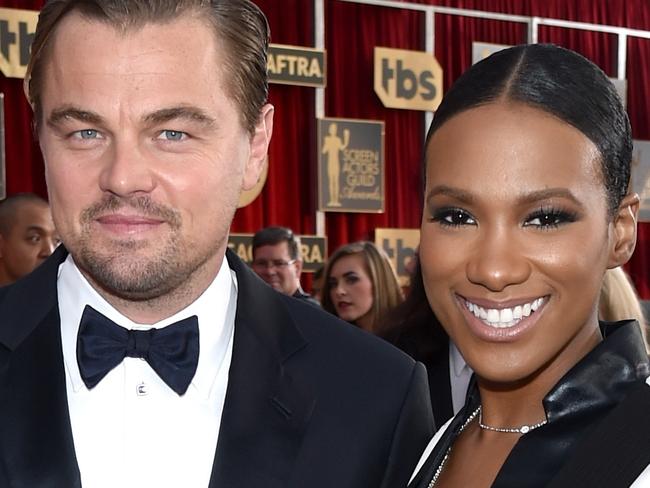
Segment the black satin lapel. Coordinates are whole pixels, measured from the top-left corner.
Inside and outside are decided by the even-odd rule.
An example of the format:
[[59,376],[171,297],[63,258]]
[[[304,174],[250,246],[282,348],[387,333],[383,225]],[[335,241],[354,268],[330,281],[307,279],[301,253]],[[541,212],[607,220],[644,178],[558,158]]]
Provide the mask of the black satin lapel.
[[441,426],[453,416],[453,402],[451,392],[450,371],[448,341],[446,346],[439,351],[427,366],[433,414],[436,426]]
[[14,351],[8,354],[9,359],[2,384],[0,414],[2,457],[11,488],[76,488],[81,486],[80,477],[75,455],[66,394],[65,376],[60,333],[58,310],[55,306],[46,317]]
[[313,393],[308,380],[303,377],[297,358],[306,343],[285,308],[285,302],[279,295],[255,276],[230,252],[228,256],[231,268],[236,271],[238,282],[238,298],[233,351],[229,380],[211,480],[209,488],[263,486],[267,488],[287,487],[301,444],[315,404]]
[[261,486],[266,488],[285,487],[292,472],[296,456],[299,450],[305,430],[314,407],[314,400],[306,382],[281,365],[262,347],[244,326],[235,331],[235,343],[226,398],[210,485],[211,488]]
[[52,308],[57,306],[57,295],[56,288],[59,265],[66,259],[68,252],[61,244],[50,257],[30,274],[11,285],[0,290],[0,343],[12,350],[19,346],[23,340],[29,336],[34,328],[43,321]]

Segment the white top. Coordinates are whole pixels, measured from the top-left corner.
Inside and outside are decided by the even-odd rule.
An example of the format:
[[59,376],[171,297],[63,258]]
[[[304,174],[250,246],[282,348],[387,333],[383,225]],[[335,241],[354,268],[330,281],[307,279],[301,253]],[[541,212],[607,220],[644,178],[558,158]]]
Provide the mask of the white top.
[[[449,426],[453,418],[452,418],[443,425],[436,433],[425,449],[408,483],[410,483],[422,467],[430,455],[434,448]],[[650,464],[629,487],[631,488],[650,488]],[[650,387],[650,377],[645,381]]]
[[466,396],[469,382],[473,373],[472,369],[468,366],[460,352],[453,342],[449,340],[449,368],[453,414],[456,415],[465,404]]
[[[214,460],[232,353],[237,287],[235,274],[229,268],[225,257],[216,278],[199,298],[185,309],[162,321],[151,325],[136,324],[117,311],[96,292],[82,275],[70,255],[59,268],[57,285],[68,402],[75,450],[84,488],[171,488],[186,487],[199,488],[208,486]],[[82,311],[87,304],[118,324],[129,329],[160,328],[193,315],[198,316],[200,356],[196,373],[186,393],[180,397],[163,382],[143,359],[129,357],[105,376],[95,388],[88,390],[82,380],[76,359],[76,338]]]

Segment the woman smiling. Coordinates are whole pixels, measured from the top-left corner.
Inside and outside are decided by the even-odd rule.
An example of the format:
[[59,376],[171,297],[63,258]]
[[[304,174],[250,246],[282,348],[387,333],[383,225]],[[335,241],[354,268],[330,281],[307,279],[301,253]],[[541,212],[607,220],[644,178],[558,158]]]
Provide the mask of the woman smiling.
[[584,468],[584,453],[591,449],[616,459],[615,446],[598,445],[626,426],[614,415],[645,402],[646,413],[650,407],[650,389],[645,383],[650,370],[638,327],[632,320],[601,328],[598,321],[598,297],[605,271],[627,261],[635,248],[638,195],[628,193],[632,145],[628,119],[612,84],[601,70],[578,54],[551,45],[527,45],[503,50],[469,69],[449,91],[435,115],[427,137],[420,254],[423,284],[431,309],[476,376],[463,409],[433,439],[410,487],[463,487],[630,486],[649,462],[639,458],[634,466],[618,462],[614,480],[591,482],[598,469]]

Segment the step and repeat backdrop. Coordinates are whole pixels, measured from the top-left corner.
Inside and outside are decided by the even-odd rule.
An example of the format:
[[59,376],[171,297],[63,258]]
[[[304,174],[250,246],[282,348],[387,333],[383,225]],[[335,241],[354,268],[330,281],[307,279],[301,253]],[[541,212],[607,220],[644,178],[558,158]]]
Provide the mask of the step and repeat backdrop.
[[[417,248],[421,206],[421,177],[422,147],[426,128],[445,91],[462,72],[474,62],[502,48],[526,42],[551,42],[578,51],[599,65],[615,83],[628,108],[635,138],[634,188],[642,197],[641,221],[650,221],[650,112],[648,104],[650,85],[650,5],[642,0],[552,0],[541,2],[511,2],[504,0],[435,1],[339,0],[254,0],[268,16],[273,38],[267,66],[271,80],[270,101],[276,108],[275,130],[265,170],[257,186],[243,195],[232,228],[230,247],[244,259],[250,259],[250,238],[256,230],[269,225],[286,225],[302,236],[305,269],[312,272],[322,266],[330,252],[342,244],[360,239],[373,240],[388,253],[404,285]],[[0,196],[27,190],[46,196],[41,155],[31,130],[31,113],[22,93],[22,83],[41,0],[0,0],[0,90],[3,102],[0,111]],[[640,223],[638,248],[628,268],[642,298],[650,299],[650,223]]]

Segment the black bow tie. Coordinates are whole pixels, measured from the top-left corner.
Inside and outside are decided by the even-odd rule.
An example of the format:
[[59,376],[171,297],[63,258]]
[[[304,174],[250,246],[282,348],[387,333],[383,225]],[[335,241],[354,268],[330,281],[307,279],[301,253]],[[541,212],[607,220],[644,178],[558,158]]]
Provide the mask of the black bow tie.
[[160,329],[136,330],[128,330],[118,325],[86,304],[82,316],[77,338],[77,360],[82,379],[90,390],[99,383],[105,375],[122,362],[125,357],[141,358],[146,360],[151,367],[169,387],[182,396],[187,390],[197,368],[199,352],[199,334],[197,317],[193,316]]

